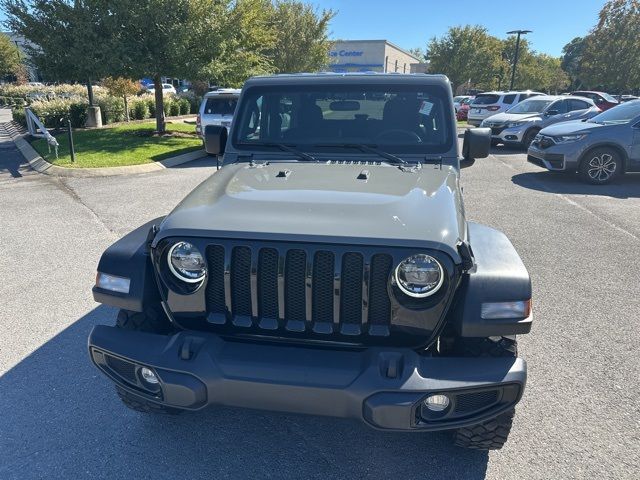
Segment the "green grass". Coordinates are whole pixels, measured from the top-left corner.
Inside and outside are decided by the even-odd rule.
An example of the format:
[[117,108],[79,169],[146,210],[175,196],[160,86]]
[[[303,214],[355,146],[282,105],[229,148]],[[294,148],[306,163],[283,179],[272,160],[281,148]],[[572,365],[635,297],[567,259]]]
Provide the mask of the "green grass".
[[67,131],[54,134],[59,144],[57,160],[53,150],[49,153],[45,139],[36,139],[32,145],[45,160],[59,166],[81,168],[91,168],[136,165],[154,162],[202,148],[202,142],[195,134],[195,126],[182,123],[167,123],[167,132],[179,132],[193,135],[177,136],[152,136],[155,126],[155,122],[145,122],[108,128],[89,130],[74,130],[73,135],[75,151],[75,163],[71,163]]
[[457,127],[459,128],[463,128],[470,127],[472,126],[468,124],[467,121],[457,121]]

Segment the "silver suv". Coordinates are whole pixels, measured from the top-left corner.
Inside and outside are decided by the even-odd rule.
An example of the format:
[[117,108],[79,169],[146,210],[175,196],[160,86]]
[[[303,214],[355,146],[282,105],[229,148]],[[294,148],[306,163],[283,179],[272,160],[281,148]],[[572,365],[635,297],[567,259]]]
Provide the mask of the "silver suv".
[[515,105],[531,97],[544,94],[539,92],[525,91],[511,91],[509,92],[497,91],[478,94],[470,105],[467,122],[471,125],[475,126],[479,126],[484,119],[488,117],[505,111]]
[[587,119],[599,114],[600,110],[591,99],[571,96],[537,96],[528,99],[502,113],[489,117],[482,121],[481,126],[491,128],[493,143],[516,144],[528,148],[531,143],[540,130],[555,123]]
[[225,126],[228,130],[231,124],[240,93],[241,89],[219,89],[205,94],[200,106],[196,126],[196,132],[204,139],[205,127],[208,125]]

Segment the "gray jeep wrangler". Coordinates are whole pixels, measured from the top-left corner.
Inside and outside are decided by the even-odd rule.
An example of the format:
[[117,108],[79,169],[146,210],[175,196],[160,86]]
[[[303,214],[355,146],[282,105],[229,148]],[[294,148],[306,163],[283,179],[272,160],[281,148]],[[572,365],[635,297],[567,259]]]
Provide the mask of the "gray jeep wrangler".
[[119,308],[116,326],[95,326],[89,337],[89,355],[96,366],[115,383],[118,395],[128,407],[144,412],[175,413],[222,405],[359,419],[375,429],[413,432],[450,431],[457,446],[496,450],[505,443],[526,381],[526,363],[517,356],[515,336],[531,330],[531,287],[528,273],[509,240],[499,231],[466,220],[460,185],[460,169],[489,154],[489,129],[467,129],[460,157],[450,83],[445,76],[382,74],[305,74],[253,78],[245,83],[229,135],[224,127],[207,126],[204,141],[209,154],[224,154],[222,168],[196,188],[170,214],[139,227],[107,249],[100,260],[93,294],[96,301]]

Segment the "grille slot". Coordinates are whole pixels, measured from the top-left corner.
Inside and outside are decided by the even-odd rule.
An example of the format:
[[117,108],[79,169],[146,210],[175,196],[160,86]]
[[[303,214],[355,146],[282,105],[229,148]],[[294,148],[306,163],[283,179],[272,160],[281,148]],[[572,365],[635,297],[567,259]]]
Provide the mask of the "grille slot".
[[260,330],[280,330],[279,336],[306,332],[323,336],[348,336],[351,343],[361,335],[389,336],[391,320],[391,305],[387,285],[393,262],[392,255],[375,253],[365,249],[361,252],[323,246],[308,246],[286,249],[270,243],[249,246],[230,242],[210,245],[205,249],[208,266],[208,274],[205,295],[209,323]]
[[123,379],[133,384],[136,384],[136,377],[135,373],[136,367],[134,363],[117,358],[110,355],[106,355],[106,360],[107,364],[113,371],[115,373]]
[[486,408],[494,404],[498,398],[498,390],[489,390],[487,391],[461,394],[456,397],[456,402],[455,413],[467,413]]

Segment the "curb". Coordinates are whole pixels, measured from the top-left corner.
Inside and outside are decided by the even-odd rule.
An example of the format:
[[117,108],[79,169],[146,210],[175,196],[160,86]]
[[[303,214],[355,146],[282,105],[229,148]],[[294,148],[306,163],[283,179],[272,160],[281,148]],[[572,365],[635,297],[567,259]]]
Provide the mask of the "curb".
[[16,146],[32,169],[42,174],[63,177],[99,177],[148,173],[178,166],[191,161],[206,157],[207,155],[203,150],[199,150],[168,158],[160,161],[138,165],[111,167],[85,168],[69,168],[57,166],[44,160],[26,139],[29,133],[22,133],[20,126],[16,126],[16,122],[10,122],[2,126],[9,135]]

